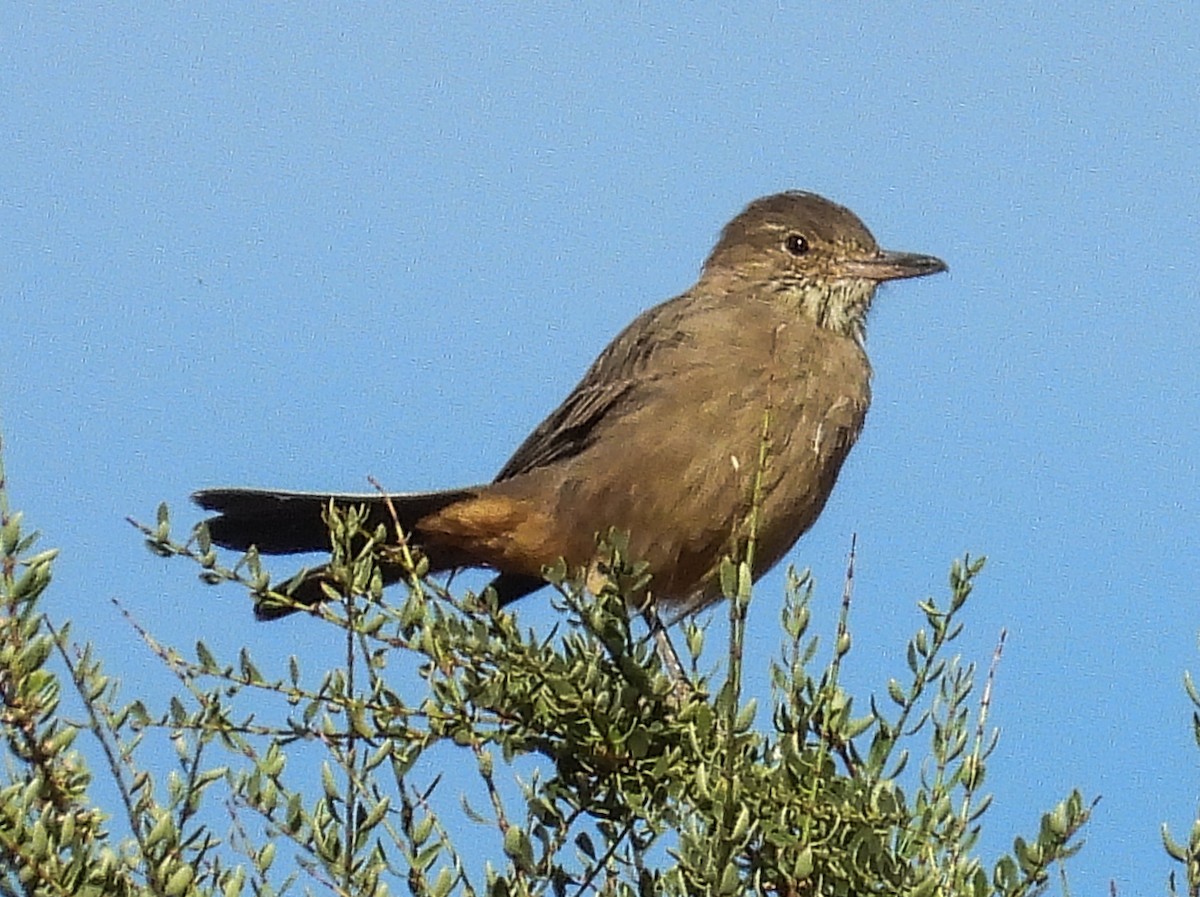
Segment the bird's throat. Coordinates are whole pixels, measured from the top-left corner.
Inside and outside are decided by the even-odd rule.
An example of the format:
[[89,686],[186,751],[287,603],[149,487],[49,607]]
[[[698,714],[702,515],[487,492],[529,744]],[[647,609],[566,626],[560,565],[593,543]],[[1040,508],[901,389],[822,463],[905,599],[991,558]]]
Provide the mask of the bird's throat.
[[801,311],[809,317],[819,326],[862,343],[865,337],[865,323],[875,293],[876,285],[870,281],[845,279],[822,282],[812,282],[801,285],[793,291],[794,300]]

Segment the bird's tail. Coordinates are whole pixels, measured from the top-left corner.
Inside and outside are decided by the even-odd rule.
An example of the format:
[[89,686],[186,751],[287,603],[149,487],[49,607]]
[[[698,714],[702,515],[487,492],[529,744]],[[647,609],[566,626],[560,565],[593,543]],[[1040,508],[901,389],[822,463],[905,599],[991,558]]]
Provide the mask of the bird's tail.
[[[396,520],[407,535],[419,529],[421,519],[475,494],[474,490],[462,489],[422,493],[393,494],[386,497],[380,494],[330,494],[230,488],[200,490],[191,497],[199,506],[217,514],[206,521],[213,542],[224,547],[244,551],[254,545],[261,554],[281,554],[326,551],[330,550],[330,537],[323,515],[331,501],[338,506],[365,506],[368,510],[367,527],[372,529],[382,523],[392,529]],[[283,587],[290,597],[286,604],[262,602],[256,605],[255,614],[261,620],[278,619],[302,608],[316,606],[325,599],[323,585],[327,580],[328,566],[321,565],[301,572]],[[384,582],[396,582],[404,573],[399,568],[383,566]],[[455,565],[450,559],[431,557],[432,569],[439,570]]]
[[201,508],[217,513],[206,521],[213,542],[224,547],[244,551],[253,545],[262,554],[283,554],[326,551],[330,548],[329,532],[322,516],[331,501],[339,506],[366,506],[368,510],[368,527],[393,524],[392,509],[404,532],[416,531],[422,518],[473,495],[475,491],[460,489],[434,492],[393,494],[386,497],[380,494],[334,494],[229,488],[216,488],[198,491],[191,497]]

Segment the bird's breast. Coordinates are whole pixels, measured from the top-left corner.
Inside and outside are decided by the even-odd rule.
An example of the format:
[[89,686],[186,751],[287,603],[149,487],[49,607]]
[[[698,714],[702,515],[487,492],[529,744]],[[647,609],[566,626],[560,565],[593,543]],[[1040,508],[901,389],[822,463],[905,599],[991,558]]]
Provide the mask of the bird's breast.
[[831,334],[800,330],[793,340],[786,326],[779,332],[776,353],[777,369],[767,374],[771,386],[764,391],[764,403],[768,409],[762,440],[763,452],[757,499],[760,509],[755,521],[757,541],[755,571],[759,575],[778,562],[803,533],[811,527],[827,503],[843,465],[863,428],[870,400],[870,367],[862,348],[855,341]]

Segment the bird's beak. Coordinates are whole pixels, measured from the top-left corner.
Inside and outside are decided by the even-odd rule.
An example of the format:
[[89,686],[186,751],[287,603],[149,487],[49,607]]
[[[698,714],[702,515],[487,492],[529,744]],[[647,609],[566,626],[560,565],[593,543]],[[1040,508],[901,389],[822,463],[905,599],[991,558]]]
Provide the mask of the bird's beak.
[[874,257],[845,259],[842,263],[842,276],[857,277],[881,282],[891,280],[919,277],[946,271],[948,267],[944,261],[935,257],[925,255],[881,250]]

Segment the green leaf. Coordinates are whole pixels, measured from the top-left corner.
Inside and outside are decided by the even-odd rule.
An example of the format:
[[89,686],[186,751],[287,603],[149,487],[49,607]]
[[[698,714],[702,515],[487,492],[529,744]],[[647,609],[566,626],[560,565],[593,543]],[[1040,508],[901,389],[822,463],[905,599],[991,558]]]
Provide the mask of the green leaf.
[[1189,853],[1187,848],[1172,838],[1166,823],[1161,824],[1161,836],[1163,845],[1165,850],[1169,856],[1179,862],[1184,863],[1188,862],[1189,858]]
[[358,831],[363,834],[368,833],[378,825],[387,813],[390,807],[390,799],[386,796],[382,796],[372,807],[367,815],[358,825]]
[[443,866],[439,871],[430,891],[432,897],[446,897],[451,891],[455,883],[455,876],[451,871],[449,867]]
[[575,843],[579,850],[591,860],[596,860],[596,853],[594,845],[590,835],[586,832],[580,832],[575,839]]
[[245,867],[238,865],[232,872],[224,883],[222,891],[222,897],[240,897],[245,881]]
[[327,799],[334,801],[340,799],[340,792],[332,769],[328,761],[324,761],[321,767],[321,781],[323,790]]
[[738,593],[739,569],[728,556],[721,558],[719,569],[719,580],[723,597],[728,599],[736,597]]
[[523,872],[531,872],[534,866],[532,846],[527,834],[523,829],[515,825],[510,825],[504,836],[503,846],[505,852],[513,861],[517,868]]
[[273,841],[268,841],[257,854],[255,858],[255,865],[261,874],[265,874],[270,868],[274,861],[276,853],[276,843]]
[[159,810],[157,820],[145,838],[145,846],[147,850],[156,846],[160,841],[167,840],[175,841],[177,833],[174,820],[170,813],[164,810]]
[[166,897],[176,897],[185,893],[189,888],[195,876],[195,872],[191,866],[184,863],[178,866],[168,879],[165,888]]
[[414,845],[419,848],[424,845],[434,830],[435,820],[431,814],[424,814],[416,822],[413,826],[410,837]]

